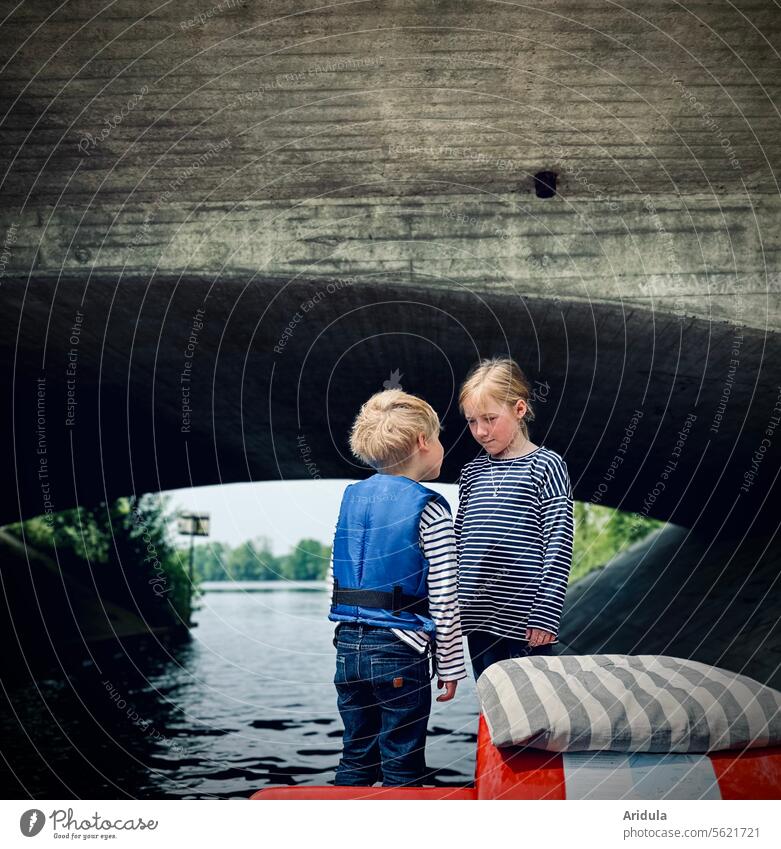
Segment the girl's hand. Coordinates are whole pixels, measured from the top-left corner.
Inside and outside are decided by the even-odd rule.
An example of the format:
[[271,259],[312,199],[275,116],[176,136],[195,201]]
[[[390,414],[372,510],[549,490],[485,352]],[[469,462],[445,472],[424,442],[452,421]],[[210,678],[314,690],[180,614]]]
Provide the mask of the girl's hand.
[[451,681],[445,682],[441,679],[438,678],[437,684],[437,688],[441,690],[444,685],[445,689],[445,693],[437,697],[435,701],[442,702],[451,700],[455,695],[457,687],[458,681]]
[[527,631],[527,640],[531,648],[534,648],[546,645],[554,641],[555,637],[554,634],[541,629],[529,628]]

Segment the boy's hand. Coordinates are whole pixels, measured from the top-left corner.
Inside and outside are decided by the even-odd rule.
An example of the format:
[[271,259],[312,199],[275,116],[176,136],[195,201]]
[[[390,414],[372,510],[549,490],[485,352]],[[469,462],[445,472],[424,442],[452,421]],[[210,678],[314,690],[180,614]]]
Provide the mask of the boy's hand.
[[452,681],[444,682],[442,679],[438,678],[437,684],[437,688],[441,690],[444,685],[445,689],[445,693],[437,697],[435,701],[442,702],[451,700],[455,695],[457,687],[458,681]]
[[529,628],[527,631],[527,640],[530,647],[534,648],[546,645],[554,641],[555,637],[554,634],[541,629],[533,628]]

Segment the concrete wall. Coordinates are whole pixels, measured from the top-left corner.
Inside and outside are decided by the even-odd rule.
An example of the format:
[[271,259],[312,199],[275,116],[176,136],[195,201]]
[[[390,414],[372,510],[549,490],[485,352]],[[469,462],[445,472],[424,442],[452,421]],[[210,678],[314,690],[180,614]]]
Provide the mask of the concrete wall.
[[[773,5],[765,2],[675,4],[544,2],[534,9],[492,2],[358,2],[311,10],[296,2],[173,2],[158,10],[127,0],[102,11],[103,3],[40,4],[16,11],[4,22],[0,56],[5,62],[4,225],[20,224],[8,271],[86,275],[99,268],[277,279],[350,273],[419,272],[442,284],[635,304],[779,329],[778,93],[780,68],[773,48],[781,23]],[[559,173],[559,196],[545,202],[534,197],[534,174],[544,168]],[[745,299],[739,311],[733,302],[737,292]]]

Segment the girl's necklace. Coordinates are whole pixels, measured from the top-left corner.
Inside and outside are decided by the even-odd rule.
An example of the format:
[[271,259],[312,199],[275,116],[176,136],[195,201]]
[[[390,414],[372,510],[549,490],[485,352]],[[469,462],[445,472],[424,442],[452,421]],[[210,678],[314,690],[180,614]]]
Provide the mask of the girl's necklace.
[[493,465],[489,465],[490,472],[491,478],[491,482],[493,490],[493,494],[495,498],[498,497],[499,490],[511,468],[511,465],[514,460],[520,458],[512,458],[508,464],[508,468],[501,479],[497,485],[494,476],[494,472]]
[[[489,458],[489,468],[494,498],[498,497],[499,490],[512,467],[512,462],[527,455],[521,455],[521,456],[509,459],[508,467],[498,484],[496,483],[494,475],[494,468]],[[528,438],[524,445],[528,444]]]

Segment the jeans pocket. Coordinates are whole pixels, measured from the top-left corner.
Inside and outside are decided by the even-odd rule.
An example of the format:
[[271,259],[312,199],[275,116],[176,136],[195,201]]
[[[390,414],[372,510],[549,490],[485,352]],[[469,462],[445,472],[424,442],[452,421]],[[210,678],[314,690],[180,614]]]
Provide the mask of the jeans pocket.
[[423,674],[425,656],[413,657],[399,657],[374,657],[370,659],[373,690],[379,704],[386,708],[408,710],[420,704],[423,698],[423,687],[430,688],[430,682],[427,674]]

